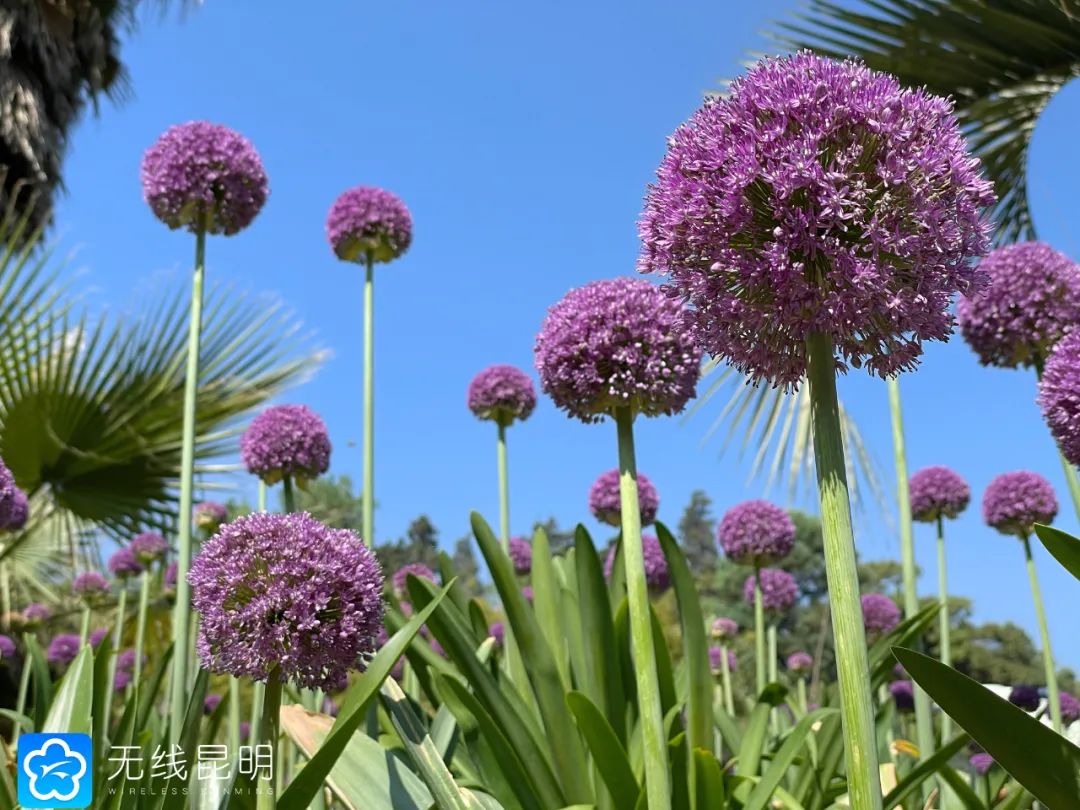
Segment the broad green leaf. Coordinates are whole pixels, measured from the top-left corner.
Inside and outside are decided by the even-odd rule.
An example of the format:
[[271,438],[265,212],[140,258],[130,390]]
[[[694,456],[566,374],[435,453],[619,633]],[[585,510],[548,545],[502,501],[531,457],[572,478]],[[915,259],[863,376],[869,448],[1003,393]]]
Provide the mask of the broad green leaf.
[[767,806],[786,775],[797,754],[805,746],[814,724],[830,714],[839,714],[837,709],[824,708],[812,711],[799,721],[775,754],[745,803],[743,810],[764,810]]
[[903,620],[894,629],[871,645],[868,654],[872,685],[875,690],[892,679],[896,661],[892,653],[894,647],[902,647],[915,643],[922,638],[928,628],[937,621],[939,606],[936,602],[923,608],[916,614]]
[[10,720],[21,728],[23,732],[34,732],[33,720],[25,714],[21,714],[11,709],[0,709],[0,715]]
[[693,766],[696,772],[695,781],[696,798],[695,805],[700,810],[707,808],[721,807],[725,806],[726,795],[722,770],[719,762],[713,753],[709,751],[698,749],[693,752]]
[[769,716],[774,707],[782,703],[787,691],[781,684],[770,684],[763,690],[751,712],[738,754],[736,774],[746,777],[753,777],[758,775],[761,760],[767,740]]
[[885,807],[893,807],[902,804],[906,798],[920,788],[924,781],[934,775],[942,765],[946,764],[960,751],[966,746],[971,738],[966,734],[961,734],[953,738],[950,743],[937,750],[931,757],[921,762],[914,768],[900,779],[895,787],[885,796],[884,803]]
[[595,764],[610,794],[616,810],[633,810],[639,798],[641,790],[632,768],[625,748],[601,710],[582,692],[571,691],[566,696],[567,703],[575,718],[592,755]]
[[966,779],[946,764],[941,766],[939,773],[949,785],[955,797],[959,799],[965,810],[984,810],[984,804],[971,787]]
[[557,582],[548,538],[546,532],[538,526],[533,534],[532,551],[532,566],[530,574],[530,582],[533,589],[533,610],[554,657],[564,689],[568,689],[570,685],[569,665],[559,601],[560,590]]
[[914,680],[1011,775],[1041,801],[1053,808],[1074,806],[1080,793],[1080,748],[1010,703],[964,675],[926,656],[908,649],[897,648],[893,651]]
[[1080,540],[1073,536],[1054,527],[1036,524],[1035,529],[1036,535],[1053,557],[1076,579],[1080,581]]
[[[209,670],[200,668],[188,698],[182,729],[178,739],[179,749],[189,755],[197,750],[200,728],[204,713],[206,690],[209,680]],[[164,810],[179,810],[187,804],[187,797],[184,788],[191,785],[195,776],[195,768],[188,768],[182,779],[180,774],[173,775],[156,786],[156,795],[161,796],[156,806]]]
[[32,700],[34,727],[39,730],[43,728],[46,716],[52,701],[53,686],[48,665],[45,654],[35,637],[28,633],[23,635],[31,669],[31,693],[27,696],[28,702]]
[[91,734],[94,659],[92,649],[87,643],[72,662],[59,684],[46,718],[40,729],[42,732]]

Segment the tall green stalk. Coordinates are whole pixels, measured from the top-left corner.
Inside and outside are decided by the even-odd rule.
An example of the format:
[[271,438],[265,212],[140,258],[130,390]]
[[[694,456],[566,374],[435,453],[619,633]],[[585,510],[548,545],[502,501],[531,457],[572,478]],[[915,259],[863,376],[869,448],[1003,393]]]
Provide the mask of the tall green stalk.
[[261,770],[256,788],[256,810],[274,810],[276,806],[276,787],[273,778],[278,766],[277,741],[279,734],[282,685],[276,667],[268,677],[265,687],[263,704],[257,736],[259,743],[268,745],[271,753],[271,765],[267,779]]
[[80,648],[86,645],[89,640],[91,617],[91,609],[88,603],[84,603],[82,610],[81,617],[80,642]]
[[[251,711],[249,723],[249,738],[246,743],[253,745],[258,741],[259,720],[262,710],[265,684],[261,682],[255,682],[252,687],[251,700]],[[267,510],[267,488],[265,482],[260,479],[257,486],[257,510],[264,514]]]
[[[29,657],[29,647],[32,636],[29,632],[24,632],[22,637],[23,641],[23,659],[17,696],[16,711],[20,715],[25,713],[28,696],[31,667]],[[13,743],[18,741],[22,725],[15,723],[13,729]]]
[[366,271],[364,291],[364,372],[363,383],[364,415],[363,438],[364,445],[362,506],[363,540],[370,547],[375,545],[374,528],[374,340],[374,321],[373,258],[370,252],[366,259]]
[[731,675],[729,664],[729,647],[725,644],[721,644],[721,675],[722,691],[725,710],[730,717],[734,717],[734,708]]
[[671,786],[661,704],[650,606],[645,572],[633,431],[634,414],[628,406],[615,409],[614,416],[617,428],[620,480],[620,501],[622,538],[631,636],[637,686],[639,717],[642,734],[646,784],[647,806],[650,810],[671,810]]
[[763,596],[760,573],[760,568],[755,565],[754,576],[755,585],[754,590],[755,650],[756,684],[758,696],[763,691],[767,683],[766,664],[765,660],[766,654],[766,633],[764,615]]
[[1033,598],[1039,624],[1042,652],[1051,718],[1055,731],[1062,731],[1062,720],[1057,679],[1048,626],[1029,537],[1025,536],[1023,540],[1026,562]]
[[260,479],[258,482],[257,493],[257,508],[259,512],[267,512],[267,488],[265,482]]
[[126,581],[121,580],[116,615],[108,672],[107,686],[105,698],[104,720],[106,731],[112,714],[113,699],[115,692],[114,686],[117,668],[118,655],[123,637],[123,631],[126,613],[127,589]]
[[[909,477],[906,456],[906,447],[899,385],[896,377],[887,380],[891,417],[895,465],[897,481],[897,503],[899,514],[904,610],[905,618],[911,618],[919,612],[919,604],[917,592],[917,579],[909,488]],[[914,683],[916,734],[920,758],[924,761],[933,754],[935,747],[933,724],[929,697],[918,685]],[[924,799],[931,788],[928,781],[923,784]]]
[[[778,682],[778,670],[777,659],[778,655],[777,642],[777,628],[775,622],[770,622],[767,629],[768,683],[774,683]],[[770,713],[770,730],[775,738],[780,734],[780,716],[778,710],[774,709]]]
[[141,675],[142,671],[146,628],[149,605],[150,583],[150,571],[145,567],[140,576],[140,593],[137,617],[135,644],[135,658],[132,682],[133,687],[140,684]]
[[500,518],[500,532],[504,549],[509,549],[510,531],[508,479],[508,469],[506,439],[506,427],[502,420],[497,421],[497,457],[499,492]]
[[844,737],[850,806],[859,810],[882,810],[882,801],[875,738],[875,724],[866,641],[862,617],[848,487],[836,387],[834,349],[829,336],[815,333],[807,339],[808,373],[825,560],[830,600]]
[[[940,514],[937,519],[937,544],[939,603],[939,653],[941,662],[947,666],[951,666],[951,644],[950,640],[951,630],[951,619],[948,599],[947,580],[947,564],[944,531],[944,519]],[[952,722],[947,713],[942,712],[941,723],[941,741],[946,742],[952,737]]]
[[200,227],[196,233],[196,252],[193,278],[183,406],[183,425],[181,458],[176,597],[173,619],[173,636],[175,641],[172,677],[170,688],[170,734],[172,743],[178,743],[184,720],[187,701],[188,677],[192,652],[189,642],[191,621],[190,588],[187,578],[192,552],[192,523],[195,434],[204,277],[206,232],[205,227]]
[[295,496],[291,477],[286,475],[282,480],[283,490],[283,506],[285,514],[291,514],[295,511]]

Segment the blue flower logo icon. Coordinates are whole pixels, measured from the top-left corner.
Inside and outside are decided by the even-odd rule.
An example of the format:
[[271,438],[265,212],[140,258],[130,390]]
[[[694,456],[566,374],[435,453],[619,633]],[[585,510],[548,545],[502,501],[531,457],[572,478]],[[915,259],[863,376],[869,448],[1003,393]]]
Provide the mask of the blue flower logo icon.
[[92,747],[90,737],[84,734],[57,734],[40,733],[23,735],[19,741],[19,772],[18,787],[20,804],[26,808],[87,808],[92,802],[92,777],[89,770],[89,763],[92,757]]

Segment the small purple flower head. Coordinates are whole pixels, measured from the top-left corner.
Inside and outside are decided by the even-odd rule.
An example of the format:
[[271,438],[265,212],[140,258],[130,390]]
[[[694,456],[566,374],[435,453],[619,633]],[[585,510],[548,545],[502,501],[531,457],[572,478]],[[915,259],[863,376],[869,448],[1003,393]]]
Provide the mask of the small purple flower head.
[[970,756],[969,761],[969,765],[979,776],[986,775],[993,766],[995,762],[992,756],[984,752],[980,752]]
[[133,679],[133,675],[130,671],[117,669],[114,678],[114,690],[118,692],[125,690],[131,683]]
[[130,547],[122,547],[112,554],[107,561],[107,567],[114,576],[121,580],[140,574],[143,570],[143,566]]
[[171,229],[185,227],[192,232],[232,235],[246,228],[258,214],[268,197],[268,181],[260,157],[251,143],[238,133],[224,126],[203,121],[197,121],[170,127],[144,154],[141,171],[144,198],[155,215]]
[[730,640],[736,636],[739,628],[737,622],[733,619],[726,617],[719,617],[714,620],[711,627],[711,635],[714,640]]
[[1066,692],[1059,693],[1059,704],[1063,722],[1070,724],[1080,719],[1080,701],[1073,694]]
[[109,585],[105,577],[95,571],[88,571],[76,575],[72,582],[71,588],[74,595],[88,602],[92,602],[101,598],[109,592]]
[[534,592],[532,586],[528,585],[523,587],[521,592],[523,596],[529,604],[532,604],[534,600]]
[[331,445],[326,426],[320,417],[304,405],[283,405],[266,409],[253,420],[241,439],[241,455],[247,470],[269,484],[275,484],[286,476],[304,480],[316,478],[327,471],[330,459]]
[[1038,402],[1051,433],[1065,456],[1073,465],[1080,464],[1080,331],[1074,331],[1064,337],[1054,348],[1048,358],[1039,386]]
[[999,475],[990,482],[983,495],[982,510],[984,521],[1001,533],[1014,535],[1024,538],[1030,536],[1036,523],[1050,524],[1058,512],[1058,502],[1051,484],[1043,477],[1033,472],[1019,471]]
[[901,712],[909,712],[914,710],[914,687],[912,681],[908,680],[897,680],[891,682],[888,687],[890,693],[894,701],[897,710]]
[[0,458],[0,529],[6,529],[13,523],[18,516],[18,495],[20,491],[16,485],[14,475]]
[[550,309],[534,344],[535,362],[543,389],[563,411],[585,422],[594,422],[622,407],[647,416],[670,415],[680,412],[694,395],[702,355],[683,326],[684,313],[681,305],[653,285],[641,279],[622,278],[591,283],[571,291]]
[[468,386],[467,399],[468,408],[478,419],[494,421],[508,428],[515,420],[523,421],[529,418],[536,405],[536,394],[532,380],[525,372],[511,365],[494,365],[478,373]]
[[765,566],[785,558],[795,545],[796,526],[786,511],[764,500],[751,500],[739,504],[728,510],[718,525],[718,540],[726,555],[735,562],[758,566]]
[[690,305],[687,317],[699,347],[716,359],[723,359],[756,380],[786,387],[796,386],[807,371],[807,336],[824,333],[835,347],[840,369],[851,365],[884,377],[914,367],[927,340],[948,340],[953,323],[949,310],[952,294],[972,289],[978,280],[968,261],[988,251],[990,227],[982,212],[995,201],[991,184],[980,176],[979,162],[971,157],[948,100],[901,86],[896,79],[851,61],[838,62],[805,51],[791,56],[765,59],[733,83],[725,97],[711,99],[668,139],[668,150],[649,189],[638,228],[643,246],[637,269],[667,277],[672,291]]
[[1080,318],[1080,267],[1065,255],[1040,242],[1028,242],[1004,246],[993,250],[978,266],[988,279],[988,285],[978,293],[961,298],[956,308],[961,334],[978,356],[982,364],[1011,368],[1037,366],[1046,358],[1051,348]]
[[95,648],[99,646],[101,643],[107,637],[109,632],[107,628],[97,628],[90,633],[88,639],[90,646]]
[[177,583],[178,570],[176,561],[172,561],[166,568],[163,578],[163,583],[165,588],[175,588]]
[[492,623],[489,629],[489,636],[495,639],[497,645],[501,648],[504,644],[505,636],[505,626],[503,622],[498,621],[493,623]]
[[204,699],[203,711],[204,715],[211,715],[219,706],[223,698],[221,694],[207,694]]
[[[650,591],[654,593],[660,593],[666,590],[670,584],[670,572],[658,538],[654,535],[642,534],[642,540],[646,581]],[[605,562],[605,577],[610,579],[613,572],[618,544],[611,544]]]
[[[722,668],[724,657],[722,648],[718,646],[711,646],[708,651],[710,663],[710,668],[714,675],[722,673]],[[728,669],[729,673],[734,672],[737,667],[737,660],[734,651],[729,649],[727,655]]]
[[[392,585],[394,592],[400,596],[406,595],[407,591],[406,586],[407,580],[410,575],[425,579],[435,583],[436,579],[434,572],[427,566],[421,563],[412,563],[401,567],[392,575]],[[411,614],[411,606],[407,615]],[[403,603],[402,610],[406,609]]]
[[0,658],[5,659],[10,659],[14,657],[16,653],[16,645],[13,639],[6,635],[0,634]]
[[30,627],[36,627],[48,620],[52,614],[51,609],[46,605],[42,603],[31,603],[23,609],[23,617],[26,623]]
[[936,522],[939,517],[954,519],[966,509],[970,501],[970,487],[962,477],[947,467],[938,465],[923,468],[912,475],[909,481],[909,493],[912,516],[914,520],[924,522]]
[[809,674],[813,667],[813,659],[811,655],[804,651],[797,651],[789,655],[786,660],[786,668],[794,674],[801,676]]
[[894,679],[906,679],[910,677],[902,663],[897,662],[894,666],[892,672]]
[[330,697],[326,696],[323,701],[321,711],[324,714],[331,717],[337,717],[339,710],[337,703]]
[[[793,576],[789,573],[780,569],[770,568],[761,568],[760,573],[763,605],[766,611],[781,613],[790,609],[797,601],[799,597],[799,591],[797,583]],[[748,604],[753,605],[755,598],[755,575],[751,574],[744,582],[744,597]]]
[[1017,685],[1012,688],[1008,697],[1009,702],[1021,709],[1028,712],[1033,712],[1037,710],[1041,703],[1041,695],[1038,687],[1030,685]]
[[865,629],[871,637],[881,636],[889,632],[899,624],[901,617],[900,609],[894,600],[882,593],[868,593],[861,596],[861,605]]
[[[589,488],[589,509],[596,519],[605,524],[617,527],[621,526],[620,474],[618,469],[612,469],[600,475]],[[658,492],[650,480],[643,473],[637,472],[637,480],[639,507],[642,525],[647,526],[655,522],[659,504]]]
[[438,641],[438,640],[433,637],[432,636],[429,640],[430,647],[435,654],[441,657],[447,657],[444,649]]
[[137,659],[135,650],[131,648],[126,648],[118,654],[117,658],[116,665],[119,670],[133,670]]
[[509,541],[509,546],[508,553],[513,565],[516,574],[521,575],[527,575],[531,572],[532,554],[531,544],[523,538],[519,537],[512,537]]
[[207,501],[197,504],[194,509],[193,519],[194,525],[212,535],[228,518],[228,511],[226,506],[218,502]]
[[26,493],[16,487],[8,505],[6,520],[0,526],[0,530],[19,531],[25,526],[29,517],[29,502]]
[[48,646],[46,655],[48,663],[59,666],[70,664],[78,654],[80,647],[80,636],[73,634],[59,634],[52,638]]
[[327,218],[326,229],[328,240],[337,257],[345,261],[358,262],[389,262],[405,253],[411,244],[413,223],[410,212],[399,197],[380,188],[359,186],[343,192],[332,205]]
[[[155,532],[145,532],[134,537],[129,544],[128,548],[134,553],[136,557],[144,566],[148,566],[165,556],[169,545],[162,535]],[[173,582],[175,585],[175,573]]]
[[364,657],[372,653],[383,615],[383,578],[376,558],[352,531],[328,528],[304,512],[285,515],[258,513],[242,517],[224,526],[204,544],[187,577],[192,587],[192,606],[201,616],[197,649],[205,667],[214,672],[265,681],[273,672],[283,681],[292,680],[306,688],[323,688],[338,683],[349,670],[364,667]]

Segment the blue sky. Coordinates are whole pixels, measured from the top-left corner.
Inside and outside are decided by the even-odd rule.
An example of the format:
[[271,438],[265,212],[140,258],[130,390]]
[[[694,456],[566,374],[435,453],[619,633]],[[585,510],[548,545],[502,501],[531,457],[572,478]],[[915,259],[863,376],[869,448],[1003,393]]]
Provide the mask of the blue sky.
[[[430,514],[447,544],[466,532],[471,508],[497,520],[494,427],[474,420],[464,405],[466,384],[477,371],[497,361],[532,369],[531,344],[546,309],[569,289],[590,280],[632,273],[637,249],[635,226],[643,192],[664,150],[664,139],[723,78],[737,74],[748,50],[768,48],[759,31],[795,6],[787,0],[737,4],[711,2],[471,3],[312,3],[298,16],[294,4],[215,1],[178,18],[149,19],[123,49],[134,94],[83,122],[72,137],[58,217],[60,246],[74,249],[90,307],[136,313],[141,301],[181,289],[190,270],[192,239],[161,227],[142,202],[137,172],[142,151],[169,125],[192,119],[218,120],[246,133],[261,152],[270,178],[272,197],[255,224],[239,236],[209,241],[209,276],[251,294],[271,294],[285,302],[333,355],[314,379],[281,400],[308,403],[327,420],[335,445],[333,471],[360,478],[361,382],[361,274],[332,258],[322,230],[326,210],[339,192],[357,183],[385,186],[406,200],[416,221],[414,246],[401,261],[377,269],[377,533],[380,540],[400,535],[418,513]],[[982,369],[961,340],[928,349],[922,370],[902,378],[911,469],[940,462],[969,478],[977,502],[949,529],[951,591],[974,597],[979,620],[1015,620],[1034,633],[1035,621],[1018,544],[981,526],[977,499],[995,473],[1029,468],[1050,477],[1063,501],[1059,526],[1078,528],[1055,452],[1034,404],[1034,377],[1026,372]],[[594,477],[615,464],[615,428],[573,423],[543,399],[532,420],[511,430],[512,517],[517,533],[554,514],[564,526],[588,518],[585,494]],[[701,439],[723,401],[718,399],[690,419],[642,420],[638,424],[639,464],[661,490],[661,518],[674,525],[692,490],[702,488],[713,498],[717,514],[742,499],[762,495],[762,482],[746,482],[750,462]],[[1030,184],[1040,236],[1077,257],[1080,249],[1069,230],[1080,169],[1064,161],[1080,114],[1080,95],[1073,86],[1056,98],[1035,135]],[[885,385],[861,373],[841,381],[841,397],[858,422],[892,492],[891,446]],[[1080,637],[1068,631],[1078,586],[1038,548],[1058,658],[1080,666]],[[873,509],[858,519],[859,548],[867,559],[898,555],[896,531]],[[923,591],[935,589],[934,549],[929,527],[916,526]],[[252,486],[239,474],[228,480],[244,491]]]

